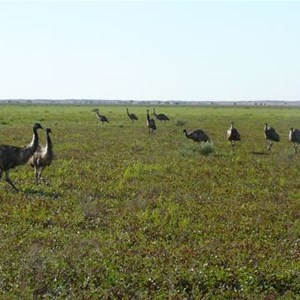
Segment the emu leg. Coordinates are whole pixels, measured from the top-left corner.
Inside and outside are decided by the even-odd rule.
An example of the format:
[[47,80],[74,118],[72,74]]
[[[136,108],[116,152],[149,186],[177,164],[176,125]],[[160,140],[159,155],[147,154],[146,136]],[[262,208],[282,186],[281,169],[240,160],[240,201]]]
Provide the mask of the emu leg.
[[235,148],[235,141],[232,140],[231,143],[232,149],[234,152]]
[[270,151],[271,151],[272,143],[273,142],[269,140],[268,143],[267,149]]
[[41,180],[45,180],[42,178],[42,174],[44,167],[41,167],[39,170],[38,175],[39,179],[39,183],[43,181]]
[[36,185],[38,185],[38,178],[39,176],[38,171],[36,166],[34,169],[35,179]]
[[295,155],[297,152],[297,143],[294,143],[294,145]]
[[13,183],[9,177],[9,171],[7,171],[9,170],[5,171],[6,179],[5,177],[6,182],[7,182],[18,192],[19,191]]
[[35,167],[35,175],[36,185],[38,185],[43,179],[42,177],[43,167]]

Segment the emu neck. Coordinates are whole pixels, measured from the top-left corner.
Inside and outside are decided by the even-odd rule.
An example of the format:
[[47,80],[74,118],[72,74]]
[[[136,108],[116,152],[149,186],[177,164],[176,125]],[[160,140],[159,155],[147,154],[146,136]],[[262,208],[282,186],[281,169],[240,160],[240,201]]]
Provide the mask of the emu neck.
[[37,148],[39,144],[39,138],[37,133],[37,129],[35,127],[33,130],[33,135],[31,143],[26,146],[24,150],[22,160],[25,162],[33,155]]
[[52,143],[49,133],[47,133],[46,142],[46,150],[50,152],[51,150],[52,152]]
[[190,137],[185,129],[184,132],[187,138],[191,138]]

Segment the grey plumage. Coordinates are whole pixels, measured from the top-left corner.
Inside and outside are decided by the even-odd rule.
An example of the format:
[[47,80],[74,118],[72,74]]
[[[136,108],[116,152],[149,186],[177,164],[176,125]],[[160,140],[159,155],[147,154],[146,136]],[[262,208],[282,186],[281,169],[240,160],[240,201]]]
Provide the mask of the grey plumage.
[[28,164],[34,168],[35,180],[37,185],[42,179],[42,173],[44,169],[46,166],[50,166],[53,160],[54,156],[53,149],[53,145],[50,137],[50,133],[52,133],[51,129],[50,128],[46,128],[45,130],[46,134],[46,145],[43,147],[39,146],[31,158],[29,159]]
[[103,126],[103,123],[107,122],[108,124],[109,122],[109,120],[105,117],[107,116],[101,115],[99,113],[99,109],[96,110],[96,115],[99,120],[102,124]]
[[266,123],[265,123],[264,127],[264,131],[265,137],[268,142],[267,147],[268,150],[271,150],[272,144],[274,140],[274,142],[278,142],[280,141],[280,137],[278,133],[276,132],[274,128],[270,126]]
[[147,128],[148,126],[149,133],[153,133],[156,128],[155,120],[152,118],[150,118],[149,111],[147,108]]
[[209,136],[203,131],[204,130],[198,129],[188,132],[187,131],[185,128],[183,131],[185,133],[186,137],[192,139],[194,141],[199,143],[204,142],[210,141],[210,140]]
[[227,131],[227,140],[231,142],[232,149],[234,150],[235,148],[235,142],[237,141],[241,141],[241,139],[240,135],[238,131],[234,126],[234,122],[232,122],[230,127]]
[[133,113],[129,113],[128,107],[127,109],[126,107],[127,113],[127,114],[130,120],[133,122],[136,120],[138,120],[138,117]]
[[25,164],[29,159],[33,155],[37,148],[39,143],[39,139],[37,131],[38,129],[42,129],[42,126],[38,123],[33,124],[33,136],[31,141],[28,145],[23,147],[19,147],[7,145],[0,145],[0,180],[5,171],[5,179],[17,192],[18,190],[11,180],[9,176],[9,170],[14,168],[17,166]]
[[289,132],[289,141],[293,143],[294,147],[295,154],[296,152],[297,154],[297,144],[299,144],[300,142],[300,130],[296,129],[295,129],[292,127]]
[[156,114],[155,109],[154,107],[153,109],[153,113],[156,119],[160,120],[161,122],[164,121],[164,122],[169,121],[169,119],[165,114],[159,113],[161,114]]

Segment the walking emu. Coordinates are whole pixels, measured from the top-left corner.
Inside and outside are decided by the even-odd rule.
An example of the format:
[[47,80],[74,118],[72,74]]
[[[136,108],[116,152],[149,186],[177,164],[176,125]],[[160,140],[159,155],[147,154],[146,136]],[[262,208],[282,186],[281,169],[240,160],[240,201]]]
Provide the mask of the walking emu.
[[227,140],[231,142],[232,150],[235,150],[235,145],[236,147],[235,143],[236,141],[240,141],[241,139],[240,135],[236,128],[234,126],[234,122],[232,122],[230,127],[227,131]]
[[31,158],[29,159],[28,164],[32,167],[34,168],[35,179],[37,186],[39,183],[42,179],[42,173],[44,169],[46,166],[50,166],[53,160],[54,155],[52,142],[50,137],[50,133],[52,133],[51,129],[50,128],[46,128],[45,130],[46,134],[46,143],[45,147],[41,147],[39,146]]
[[154,107],[153,109],[153,113],[156,119],[160,120],[161,122],[164,121],[164,122],[169,121],[169,119],[166,115],[161,113],[162,114],[156,114],[155,109]]
[[267,145],[267,149],[271,151],[272,144],[273,140],[274,142],[278,142],[280,141],[280,137],[278,133],[277,133],[273,127],[270,127],[266,122],[264,126],[264,131],[265,137],[268,142]]
[[138,117],[133,113],[129,113],[128,107],[127,109],[126,107],[127,113],[127,114],[130,120],[133,122],[136,120],[138,120]]
[[185,133],[186,137],[192,139],[192,140],[201,144],[201,142],[205,142],[210,141],[210,139],[209,137],[203,130],[199,129],[193,130],[188,133],[185,128],[183,131]]
[[108,119],[103,115],[100,115],[99,113],[99,109],[97,109],[96,112],[97,117],[102,124],[103,126],[103,123],[107,122],[108,123],[109,123]]
[[297,152],[297,144],[299,144],[300,142],[300,130],[296,129],[294,129],[293,126],[290,130],[289,135],[289,141],[293,143],[294,145],[294,149],[296,155]]
[[150,134],[150,132],[153,133],[156,128],[155,120],[151,118],[150,119],[149,111],[147,108],[147,125],[149,132]]
[[42,126],[38,123],[33,124],[33,134],[32,141],[28,145],[23,147],[19,147],[7,145],[0,145],[0,180],[4,171],[5,173],[5,179],[17,192],[18,190],[11,180],[9,176],[9,170],[15,168],[15,167],[26,163],[32,155],[33,155],[37,148],[39,143],[39,139],[37,131],[38,129],[42,129]]

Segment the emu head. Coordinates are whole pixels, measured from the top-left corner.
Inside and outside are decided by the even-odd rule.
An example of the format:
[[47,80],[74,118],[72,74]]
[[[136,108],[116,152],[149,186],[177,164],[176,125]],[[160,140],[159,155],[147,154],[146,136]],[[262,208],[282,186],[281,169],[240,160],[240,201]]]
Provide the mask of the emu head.
[[264,130],[267,130],[269,126],[266,122],[264,125]]
[[47,134],[52,133],[52,130],[50,128],[46,128],[45,131]]
[[40,123],[35,123],[33,126],[34,131],[35,130],[39,129],[43,129],[43,128]]

